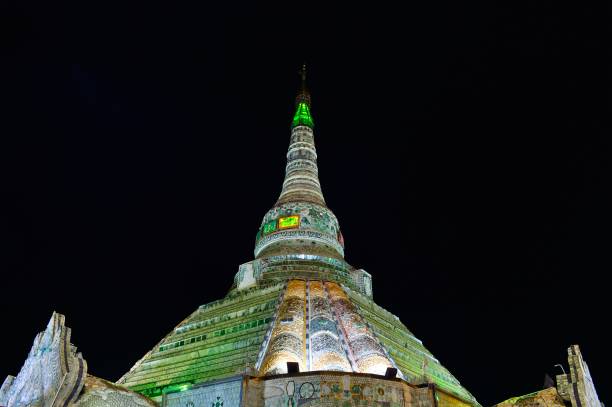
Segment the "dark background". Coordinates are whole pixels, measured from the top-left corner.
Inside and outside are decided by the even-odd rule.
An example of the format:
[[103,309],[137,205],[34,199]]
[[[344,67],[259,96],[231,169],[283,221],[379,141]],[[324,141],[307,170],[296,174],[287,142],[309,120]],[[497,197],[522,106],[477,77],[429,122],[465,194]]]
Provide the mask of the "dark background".
[[196,307],[224,296],[240,263],[250,260],[259,223],[280,193],[299,64],[308,62],[321,178],[326,200],[340,220],[346,241],[347,261],[372,273],[376,302],[397,315],[484,406],[539,389],[556,362],[566,364],[566,347],[580,343],[602,401],[610,402],[609,371],[603,360],[609,351],[609,303],[603,277],[610,271],[610,142],[607,130],[605,63],[601,11],[584,6],[561,10],[553,0],[506,6],[492,2],[410,2],[395,10],[384,5],[338,5],[292,2],[281,5],[185,3],[19,2],[0,5],[2,136],[1,290],[0,379],[18,372],[37,332],[43,330],[54,309],[65,315],[92,374],[114,381]]

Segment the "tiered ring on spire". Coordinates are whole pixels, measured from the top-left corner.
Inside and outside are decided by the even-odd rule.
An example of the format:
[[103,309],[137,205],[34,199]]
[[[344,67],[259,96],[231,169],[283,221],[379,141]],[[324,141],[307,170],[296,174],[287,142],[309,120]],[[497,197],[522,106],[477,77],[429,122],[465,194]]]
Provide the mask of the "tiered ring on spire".
[[313,130],[314,122],[311,115],[311,98],[306,86],[306,70],[304,65],[300,71],[301,86],[296,97],[296,108],[292,123],[290,143],[287,154],[286,172],[281,193],[275,205],[265,216],[256,239],[255,257],[259,258],[280,255],[304,254],[343,259],[344,252],[343,241],[336,217],[326,205],[321,188],[318,174],[317,157]]

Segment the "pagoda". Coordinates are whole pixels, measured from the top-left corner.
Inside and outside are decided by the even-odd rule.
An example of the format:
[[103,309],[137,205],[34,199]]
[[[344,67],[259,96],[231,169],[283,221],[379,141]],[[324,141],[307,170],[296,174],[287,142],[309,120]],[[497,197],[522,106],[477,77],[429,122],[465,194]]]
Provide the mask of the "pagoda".
[[[201,306],[185,319],[146,354],[116,383],[91,375],[86,360],[71,341],[71,329],[65,325],[65,317],[54,312],[45,330],[38,334],[19,374],[7,376],[0,388],[0,407],[359,407],[480,407],[479,403],[394,315],[374,303],[372,292],[372,278],[366,271],[351,266],[344,260],[344,241],[337,218],[327,206],[319,182],[310,94],[306,87],[306,72],[304,66],[300,72],[302,79],[292,122],[285,177],[279,199],[263,218],[256,235],[254,259],[241,265],[225,298]],[[547,376],[543,389],[523,396],[509,398],[493,407],[603,407],[579,347],[573,344],[568,349],[569,372],[556,375],[554,380]]]
[[326,204],[319,180],[310,94],[306,86],[306,69],[301,67],[301,84],[296,98],[283,185],[278,200],[264,216],[255,239],[254,259],[239,266],[230,290],[224,298],[201,306],[185,319],[137,362],[117,383],[167,406],[188,406],[221,403],[226,407],[240,405],[245,397],[250,397],[249,406],[292,403],[318,405],[315,400],[363,401],[374,400],[400,406],[421,397],[435,397],[438,401],[464,405],[478,405],[477,401],[459,382],[423,345],[396,316],[377,305],[373,300],[371,275],[364,270],[352,266],[344,260],[344,241],[338,220]]

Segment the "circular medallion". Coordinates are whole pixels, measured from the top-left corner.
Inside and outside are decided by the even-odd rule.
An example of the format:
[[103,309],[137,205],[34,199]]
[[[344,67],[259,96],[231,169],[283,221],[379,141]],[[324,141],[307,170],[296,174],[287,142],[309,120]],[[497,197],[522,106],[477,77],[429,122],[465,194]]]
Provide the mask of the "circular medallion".
[[299,391],[300,397],[304,399],[308,399],[312,397],[313,396],[315,391],[314,386],[311,382],[306,382],[301,384]]

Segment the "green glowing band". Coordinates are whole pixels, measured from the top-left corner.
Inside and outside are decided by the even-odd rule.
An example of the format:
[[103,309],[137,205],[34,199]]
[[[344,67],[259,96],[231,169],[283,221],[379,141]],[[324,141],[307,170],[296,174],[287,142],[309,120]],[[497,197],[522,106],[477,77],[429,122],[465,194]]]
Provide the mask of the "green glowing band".
[[312,117],[310,113],[310,109],[307,103],[303,102],[300,102],[297,107],[295,114],[292,121],[292,127],[303,125],[310,127],[314,127],[314,123]]

